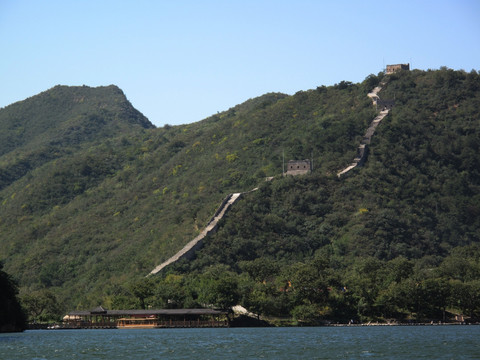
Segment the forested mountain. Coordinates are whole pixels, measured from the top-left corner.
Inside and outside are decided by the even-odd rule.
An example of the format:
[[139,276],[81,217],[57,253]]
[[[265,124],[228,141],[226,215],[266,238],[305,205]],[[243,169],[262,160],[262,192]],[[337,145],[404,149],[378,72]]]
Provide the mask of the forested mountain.
[[[370,154],[364,167],[345,178],[338,179],[322,169],[307,176],[279,178],[261,185],[258,191],[244,196],[232,210],[221,228],[197,255],[196,260],[177,265],[172,274],[178,274],[186,285],[192,282],[192,273],[197,282],[220,267],[226,275],[217,275],[216,284],[233,283],[239,300],[247,307],[263,314],[278,315],[292,314],[301,320],[328,319],[335,321],[399,318],[444,320],[446,308],[474,316],[480,315],[480,189],[479,76],[474,72],[468,74],[443,68],[439,71],[410,71],[388,76],[386,88],[379,95],[384,99],[396,99],[396,105],[378,129],[369,148]],[[160,283],[159,289],[169,287],[168,277]],[[315,161],[321,165],[323,156]]]
[[[396,105],[376,131],[365,166],[339,179],[335,173],[350,163],[376,110],[366,95],[385,75],[370,75],[360,85],[344,81],[334,86],[301,91],[292,96],[271,92],[194,124],[155,128],[129,104],[117,87],[79,88],[58,87],[0,110],[0,127],[9,133],[0,158],[0,258],[28,296],[54,294],[62,307],[89,308],[101,303],[106,307],[230,305],[238,302],[261,314],[292,315],[299,320],[421,316],[432,316],[447,305],[477,315],[480,305],[465,305],[465,298],[449,298],[436,307],[423,311],[418,302],[406,304],[411,284],[478,295],[480,300],[479,147],[480,76],[474,71],[468,73],[444,68],[436,71],[405,71],[385,77],[386,84],[379,94],[382,99],[396,99]],[[141,279],[200,232],[226,194],[260,188],[238,201],[193,261],[176,264],[154,278]],[[312,174],[299,177],[281,177],[283,153],[287,159],[313,158],[315,167]],[[422,288],[421,299],[436,295]],[[276,177],[265,183],[266,176]]]
[[102,87],[98,88],[57,86],[49,90],[25,100],[3,108],[0,112],[0,154],[1,158],[0,179],[0,190],[19,179],[32,170],[48,162],[73,152],[81,148],[114,136],[130,132],[137,128],[151,128],[155,127],[143,115],[133,108],[119,88],[115,86]]

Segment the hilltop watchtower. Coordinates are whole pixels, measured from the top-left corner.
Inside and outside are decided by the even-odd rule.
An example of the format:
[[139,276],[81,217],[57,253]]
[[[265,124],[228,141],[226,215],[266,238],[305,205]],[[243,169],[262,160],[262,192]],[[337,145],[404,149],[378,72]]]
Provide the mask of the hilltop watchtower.
[[407,64],[401,64],[387,65],[386,68],[386,74],[390,74],[394,73],[398,71],[406,70],[406,71],[410,70],[410,66],[409,63]]
[[309,173],[312,171],[312,165],[310,160],[308,159],[304,159],[306,160],[289,160],[287,166],[287,170],[286,175],[301,175]]

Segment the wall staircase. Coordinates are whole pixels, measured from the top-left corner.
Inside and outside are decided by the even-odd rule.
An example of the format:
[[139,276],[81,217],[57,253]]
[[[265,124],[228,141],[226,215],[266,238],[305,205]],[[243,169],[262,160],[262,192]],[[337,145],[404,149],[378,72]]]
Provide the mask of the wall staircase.
[[228,195],[224,200],[211,219],[201,233],[188,243],[178,252],[167,260],[156,267],[148,275],[154,275],[161,271],[165,267],[181,259],[185,258],[189,259],[193,257],[195,252],[203,246],[203,239],[211,233],[215,232],[218,226],[218,223],[223,217],[231,205],[241,197],[242,193],[234,193]]
[[[378,114],[372,121],[367,129],[365,134],[357,150],[357,154],[352,163],[348,166],[336,174],[339,178],[345,175],[352,170],[359,166],[363,165],[366,159],[368,152],[368,146],[374,133],[376,128],[389,112],[391,108],[386,108],[381,110]],[[372,99],[373,105],[377,106],[377,101],[378,103],[380,99],[378,94],[386,83],[382,81],[379,86],[375,87],[367,96]]]

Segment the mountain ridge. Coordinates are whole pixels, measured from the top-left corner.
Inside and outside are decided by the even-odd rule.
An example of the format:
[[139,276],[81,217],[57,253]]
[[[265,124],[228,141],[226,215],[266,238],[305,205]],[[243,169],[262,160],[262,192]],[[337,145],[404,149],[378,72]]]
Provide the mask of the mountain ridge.
[[[478,74],[443,69],[427,72],[416,70],[392,75],[382,94],[386,99],[396,97],[397,105],[377,129],[366,166],[345,180],[338,180],[335,174],[355,157],[357,147],[376,111],[367,95],[380,81],[384,74],[368,76],[361,84],[343,83],[300,92],[290,96],[273,93],[256,98],[193,124],[144,129],[140,114],[126,111],[123,124],[130,124],[128,118],[132,114],[134,126],[121,127],[103,139],[70,137],[58,155],[41,159],[9,179],[0,190],[0,254],[9,273],[17,276],[23,293],[36,293],[46,289],[55,293],[61,303],[70,308],[86,308],[101,303],[111,307],[130,295],[125,289],[179,250],[202,230],[223,198],[230,193],[246,191],[259,185],[259,191],[240,199],[192,262],[179,264],[167,272],[204,272],[210,266],[222,264],[241,274],[243,265],[263,258],[285,264],[309,260],[319,251],[332,251],[336,262],[353,263],[355,257],[373,256],[385,262],[402,255],[413,260],[428,256],[446,257],[455,247],[479,242],[474,199],[478,198],[477,163],[478,136],[474,132],[479,79]],[[281,174],[283,153],[291,159],[314,157],[316,166],[313,174],[298,178],[277,178],[270,184],[264,184],[264,177]],[[0,156],[0,174],[9,173],[10,154]],[[433,137],[426,143],[421,139],[425,129],[432,129],[444,145]],[[119,106],[114,102],[99,113],[111,116]],[[454,214],[455,222],[445,221],[440,233],[432,226]],[[98,116],[99,107],[94,104],[85,113]],[[429,191],[425,184],[431,183],[438,194]],[[438,92],[445,94],[442,100],[434,96]],[[434,176],[435,160],[439,175]]]
[[85,86],[70,87],[58,85],[26,100],[9,105],[0,111],[0,153],[2,165],[0,172],[0,189],[44,163],[55,159],[67,154],[74,147],[83,147],[119,134],[143,128],[151,128],[155,127],[144,116],[133,108],[119,88],[113,85],[105,87],[92,88]]

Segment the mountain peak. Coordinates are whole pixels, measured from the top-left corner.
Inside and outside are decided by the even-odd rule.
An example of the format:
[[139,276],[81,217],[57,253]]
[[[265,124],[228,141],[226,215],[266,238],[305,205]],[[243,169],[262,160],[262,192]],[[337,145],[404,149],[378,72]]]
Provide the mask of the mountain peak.
[[67,144],[88,142],[110,137],[139,128],[154,128],[153,124],[130,104],[122,90],[114,85],[95,87],[58,85],[50,89],[22,101],[17,102],[0,110],[0,154],[4,154],[20,147],[29,147],[32,143],[36,146],[42,143],[53,141],[57,143]]

